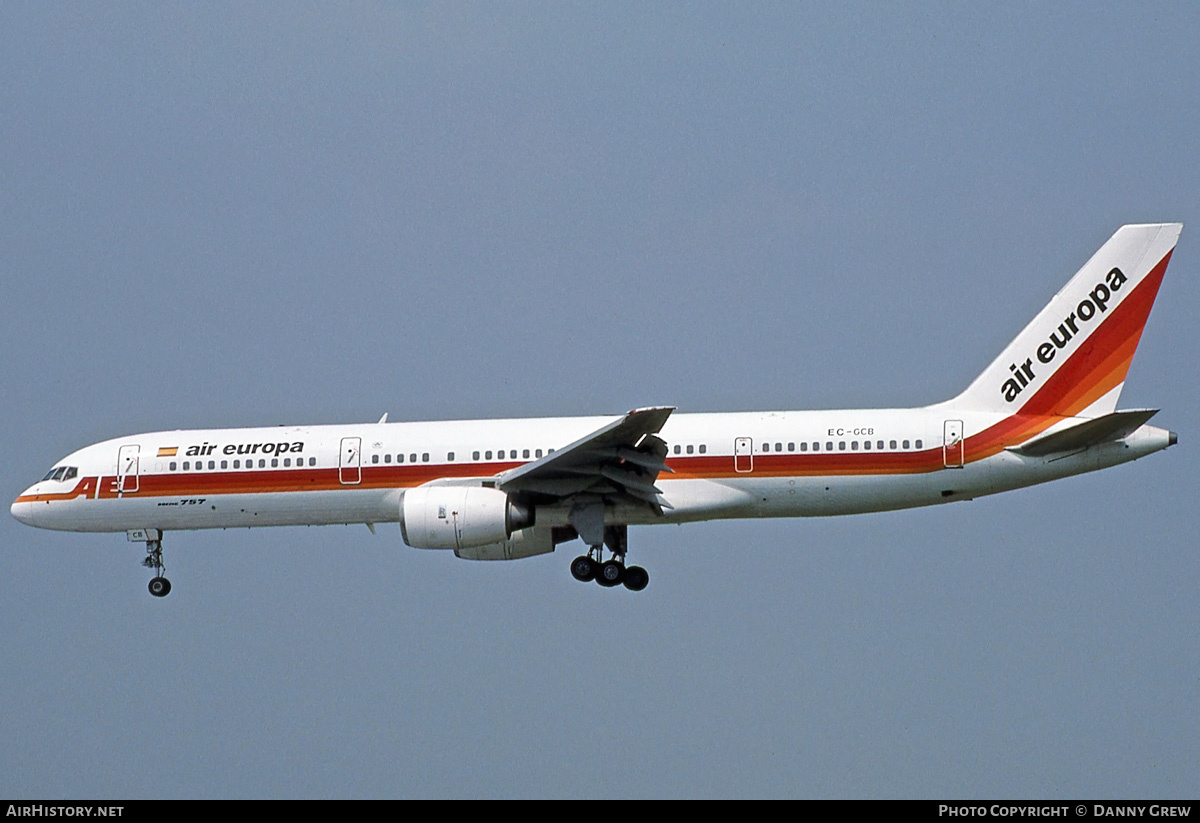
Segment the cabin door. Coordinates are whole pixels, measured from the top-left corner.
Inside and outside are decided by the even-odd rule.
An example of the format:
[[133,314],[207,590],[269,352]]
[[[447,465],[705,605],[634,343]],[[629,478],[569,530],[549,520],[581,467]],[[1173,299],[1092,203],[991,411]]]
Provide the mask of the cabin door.
[[139,461],[140,445],[126,445],[120,447],[117,462],[117,490],[120,494],[137,492],[139,488]]
[[964,464],[963,422],[958,420],[945,420],[944,425],[944,464],[946,468],[962,468]]
[[349,485],[359,484],[361,480],[361,437],[346,437],[341,440],[339,463],[339,479],[342,484]]
[[734,457],[735,471],[741,473],[750,473],[753,469],[753,462],[752,439],[747,437],[735,438],[734,451]]

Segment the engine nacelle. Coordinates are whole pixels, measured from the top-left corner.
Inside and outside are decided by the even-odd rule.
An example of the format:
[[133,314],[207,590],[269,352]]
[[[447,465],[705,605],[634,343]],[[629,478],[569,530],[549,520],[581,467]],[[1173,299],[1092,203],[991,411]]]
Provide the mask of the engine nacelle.
[[415,548],[459,550],[504,542],[515,532],[533,525],[533,512],[530,507],[514,502],[509,495],[497,489],[477,486],[422,486],[404,491],[400,505],[400,525],[404,542]]
[[552,529],[548,528],[527,528],[514,532],[507,540],[475,547],[466,547],[455,550],[455,555],[463,559],[487,561],[496,560],[511,560],[529,557],[555,551],[555,546]]

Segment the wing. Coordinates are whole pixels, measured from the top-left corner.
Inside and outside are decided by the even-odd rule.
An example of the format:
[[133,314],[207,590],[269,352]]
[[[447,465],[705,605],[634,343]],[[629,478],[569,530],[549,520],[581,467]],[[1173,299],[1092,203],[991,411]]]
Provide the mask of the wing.
[[610,501],[639,501],[649,505],[658,513],[671,507],[655,484],[659,473],[672,471],[665,466],[667,444],[657,435],[675,407],[652,407],[634,410],[583,438],[540,459],[499,474],[495,486],[504,492],[551,496],[559,499],[579,495],[595,495]]

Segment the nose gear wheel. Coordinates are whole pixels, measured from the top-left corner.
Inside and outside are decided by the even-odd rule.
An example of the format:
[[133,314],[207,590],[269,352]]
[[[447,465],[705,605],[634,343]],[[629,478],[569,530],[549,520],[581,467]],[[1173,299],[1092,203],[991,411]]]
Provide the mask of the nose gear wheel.
[[155,577],[149,582],[148,587],[150,594],[156,597],[164,597],[171,592],[171,583],[163,574],[165,567],[163,559],[162,539],[148,539],[146,543],[147,556],[142,560],[142,565],[155,570]]

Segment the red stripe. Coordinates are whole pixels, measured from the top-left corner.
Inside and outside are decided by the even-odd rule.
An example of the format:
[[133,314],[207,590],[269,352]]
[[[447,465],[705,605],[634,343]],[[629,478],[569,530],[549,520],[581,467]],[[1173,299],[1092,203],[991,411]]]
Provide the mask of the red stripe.
[[1092,334],[1021,408],[1019,414],[1073,416],[1099,397],[1124,381],[1171,256],[1169,251],[1137,286],[1102,322]]
[[[1054,374],[1011,416],[965,439],[965,461],[976,462],[1038,435],[1065,417],[1074,416],[1124,381],[1172,253],[1168,253]],[[433,466],[362,466],[360,483],[342,484],[338,468],[139,475],[139,490],[122,496],[152,497],[323,491],[351,488],[370,489],[412,488],[436,479],[488,476],[522,465],[520,462],[444,464]],[[912,474],[932,472],[944,468],[941,447],[913,452],[878,452],[754,455],[754,472],[731,472],[733,455],[668,459],[675,478],[722,479],[741,477],[784,477]],[[99,498],[119,498],[116,476],[99,478],[83,477],[70,492],[18,496],[16,502],[58,501],[94,496],[95,483],[100,482]]]
[[1127,297],[1103,320],[1101,325],[1023,405],[1018,413],[966,439],[966,458],[970,463],[998,453],[1008,446],[1021,443],[1045,431],[1064,417],[1074,416],[1124,381],[1172,253],[1168,252]]

